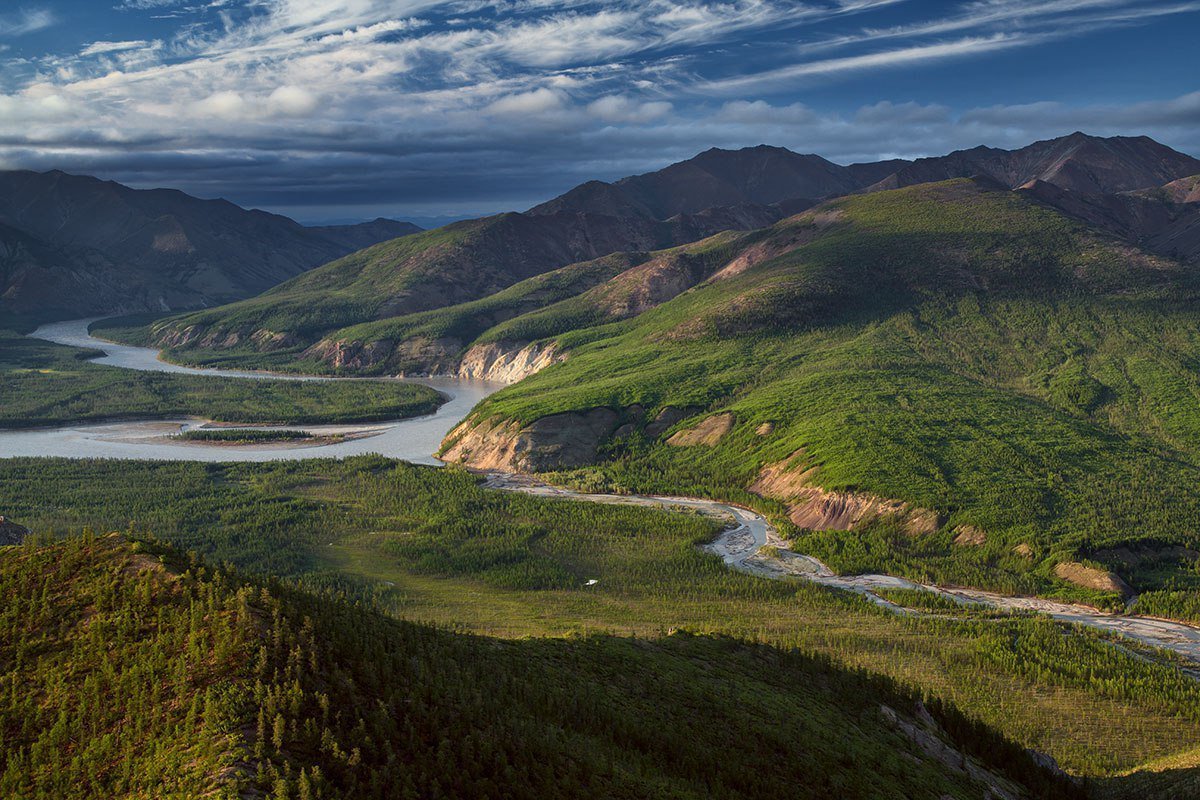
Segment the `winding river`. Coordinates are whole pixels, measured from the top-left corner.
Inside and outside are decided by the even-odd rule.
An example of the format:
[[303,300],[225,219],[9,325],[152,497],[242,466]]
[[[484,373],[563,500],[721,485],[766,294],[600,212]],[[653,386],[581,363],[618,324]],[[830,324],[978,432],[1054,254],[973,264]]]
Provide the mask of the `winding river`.
[[[1063,622],[1083,625],[1170,650],[1200,666],[1200,627],[1134,615],[1112,615],[1089,607],[1029,597],[1013,597],[976,590],[925,585],[888,575],[839,576],[814,557],[794,552],[764,517],[746,508],[697,498],[582,493],[541,483],[529,477],[497,473],[488,476],[487,485],[496,489],[591,502],[691,508],[732,522],[706,549],[722,558],[728,567],[772,579],[800,579],[856,593],[897,613],[914,613],[893,604],[874,592],[891,588],[909,588],[938,593],[960,603],[1010,611],[1036,611]],[[185,419],[85,424],[30,430],[0,431],[0,457],[28,456],[217,461],[260,461],[374,453],[418,463],[441,464],[434,456],[444,436],[481,400],[503,385],[445,377],[414,380],[443,392],[450,399],[429,416],[364,425],[295,425],[315,434],[347,434],[360,437],[334,443],[308,446],[246,445],[227,447],[171,441],[169,434],[201,426],[203,421]],[[116,344],[92,337],[87,331],[92,319],[46,324],[30,334],[35,338],[104,352],[94,363],[132,369],[221,376],[238,379],[347,380],[338,378],[184,367],[161,361],[155,349]]]
[[[86,423],[35,429],[0,431],[0,457],[34,456],[203,461],[259,461],[321,457],[339,457],[375,453],[416,463],[441,464],[434,456],[446,434],[482,399],[503,386],[497,383],[444,377],[418,379],[378,379],[422,383],[450,397],[435,413],[413,418],[360,425],[292,425],[317,435],[341,435],[351,437],[334,443],[303,445],[255,444],[223,446],[169,439],[171,434],[204,426],[204,420],[180,419]],[[92,318],[42,325],[29,336],[62,344],[103,351],[92,363],[137,370],[221,376],[238,379],[279,379],[309,381],[347,380],[340,378],[186,367],[163,362],[155,349],[117,344],[96,338],[87,333]]]

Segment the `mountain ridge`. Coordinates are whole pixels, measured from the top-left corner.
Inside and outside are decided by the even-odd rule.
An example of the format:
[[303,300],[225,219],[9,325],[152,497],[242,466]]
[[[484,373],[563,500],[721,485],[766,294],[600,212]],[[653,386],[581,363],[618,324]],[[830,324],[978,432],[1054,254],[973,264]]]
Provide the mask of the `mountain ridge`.
[[381,219],[358,225],[307,228],[289,218],[256,209],[244,209],[224,199],[204,200],[173,189],[134,189],[115,182],[53,170],[41,173],[21,169],[0,174],[0,311],[39,318],[166,310],[213,305],[256,294],[288,277],[376,241],[414,233],[419,229],[409,223]]

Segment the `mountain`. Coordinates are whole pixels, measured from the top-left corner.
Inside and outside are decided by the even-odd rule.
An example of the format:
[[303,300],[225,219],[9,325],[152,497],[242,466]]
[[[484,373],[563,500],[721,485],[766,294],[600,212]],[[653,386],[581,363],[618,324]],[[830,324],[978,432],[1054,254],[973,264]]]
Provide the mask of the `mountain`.
[[[1195,270],[1077,221],[1024,192],[1011,192],[988,179],[961,179],[835,199],[760,231],[728,234],[654,256],[576,295],[504,321],[476,338],[508,355],[539,352],[520,382],[484,400],[444,442],[442,458],[481,470],[568,471],[560,480],[626,491],[717,496],[736,502],[782,502],[802,552],[815,553],[841,573],[884,573],[1013,593],[1059,594],[1101,604],[1124,602],[1114,587],[1131,586],[1144,606],[1190,618],[1189,577],[1200,538],[1179,520],[1200,520],[1200,497],[1186,488],[1200,481],[1200,395],[1194,391],[1200,326],[1192,310],[1200,291]],[[1162,573],[1149,568],[1160,547]],[[854,529],[854,548],[837,532]],[[1088,580],[1071,564],[1097,570]]]
[[[714,149],[661,170],[608,183],[591,181],[526,212],[458,223],[396,244],[382,244],[314,270],[243,303],[175,318],[156,326],[155,341],[171,350],[171,357],[195,363],[235,362],[260,367],[418,373],[464,370],[475,375],[515,377],[523,372],[485,340],[483,349],[472,349],[473,341],[491,327],[591,288],[615,275],[598,267],[569,270],[554,280],[557,288],[547,293],[537,281],[523,287],[521,283],[569,265],[626,252],[625,266],[648,260],[650,251],[684,245],[719,232],[760,229],[811,207],[821,198],[880,191],[893,187],[961,177],[987,178],[1002,188],[1017,189],[1157,253],[1190,260],[1196,238],[1190,210],[1159,208],[1166,200],[1135,200],[1133,190],[1156,190],[1168,181],[1181,181],[1160,192],[1186,197],[1195,189],[1182,178],[1200,170],[1200,162],[1144,137],[1103,139],[1078,133],[1011,151],[982,147],[913,162],[899,160],[841,166],[820,158],[765,145],[736,151]],[[673,271],[646,266],[641,273],[657,293],[681,279]],[[493,296],[484,314],[462,325],[480,307],[469,305]],[[545,357],[524,352],[516,362]],[[1154,222],[1148,229],[1138,221],[1141,216]]]
[[1108,194],[1160,186],[1165,183],[1200,172],[1200,160],[1177,152],[1147,137],[1122,137],[1100,138],[1077,132],[1067,136],[1035,143],[1013,151],[984,147],[954,152],[946,156],[920,159],[905,165],[887,177],[868,187],[868,191],[876,191],[953,178],[986,175],[1013,189],[1035,182],[1043,182],[1068,191],[1092,194]]
[[1024,185],[1020,191],[1084,222],[1115,234],[1144,249],[1189,263],[1200,263],[1200,195],[1195,188],[1200,182],[1195,177],[1169,183],[1161,188],[1116,194],[1094,194],[1070,191],[1042,181],[1034,181]]
[[406,798],[728,797],[1017,798],[1082,798],[1079,786],[1040,767],[1029,753],[949,707],[921,701],[911,692],[820,658],[722,638],[679,633],[650,640],[601,636],[503,641],[398,621],[362,607],[212,570],[156,543],[86,535],[50,546],[0,547],[0,586],[19,611],[0,616],[0,663],[15,690],[0,699],[6,758],[0,773],[0,792],[9,797],[141,797]]
[[380,220],[360,225],[307,228],[286,217],[243,209],[224,200],[203,200],[169,189],[137,190],[113,182],[59,172],[0,171],[0,312],[43,318],[209,306],[253,295],[319,264],[374,243],[420,230],[408,223]]
[[763,205],[711,209],[661,220],[640,216],[622,217],[571,211],[540,214],[510,213],[456,223],[435,230],[376,245],[310,271],[250,299],[219,308],[175,317],[156,327],[156,342],[195,353],[205,349],[233,350],[253,359],[258,352],[270,359],[295,355],[333,331],[347,326],[425,312],[486,297],[520,282],[566,265],[623,251],[647,251],[693,241],[727,229],[753,229],[781,218],[781,210]]
[[715,206],[767,205],[800,198],[819,198],[845,194],[867,185],[878,173],[872,165],[840,166],[816,155],[801,155],[783,148],[762,145],[733,151],[715,148],[656,172],[624,178],[611,184],[593,180],[532,209],[529,213],[539,215],[570,211],[664,219],[680,214],[695,213]]

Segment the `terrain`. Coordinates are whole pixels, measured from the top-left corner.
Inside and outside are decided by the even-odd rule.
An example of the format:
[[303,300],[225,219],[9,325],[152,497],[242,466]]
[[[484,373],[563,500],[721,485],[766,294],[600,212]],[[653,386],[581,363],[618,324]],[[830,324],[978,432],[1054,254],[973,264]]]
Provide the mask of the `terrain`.
[[[717,232],[759,229],[809,209],[822,200],[956,178],[979,178],[998,188],[1013,190],[1148,252],[1189,263],[1200,257],[1200,206],[1189,188],[1200,173],[1200,161],[1143,137],[1098,138],[1077,133],[1012,151],[977,148],[928,159],[839,166],[817,156],[764,146],[735,151],[711,150],[667,168],[611,183],[589,182],[526,212],[459,223],[396,243],[384,244],[324,266],[241,304],[156,321],[138,339],[167,349],[167,357],[185,363],[366,374],[493,373],[493,377],[516,379],[549,362],[542,350],[531,360],[517,318],[577,297],[572,326],[595,323],[594,305],[623,305],[627,315],[638,313],[707,277],[704,249],[685,246]],[[707,255],[720,259],[722,240],[710,240]]]
[[60,172],[1,171],[0,176],[0,324],[10,328],[14,323],[121,313],[203,307],[251,296],[313,267],[369,245],[421,230],[409,223],[380,219],[359,225],[307,228],[286,217],[242,208],[223,200],[202,200],[171,189],[137,190],[112,182]]
[[221,377],[159,372],[141,372],[88,362],[101,353],[20,336],[0,329],[0,428],[21,428],[118,419],[196,417],[227,422],[276,423],[365,422],[417,416],[435,411],[445,400],[436,390],[418,384],[378,381],[321,382],[286,380],[232,380]]
[[1016,194],[979,181],[959,180],[835,200],[759,232],[696,246],[692,255],[710,259],[707,279],[638,315],[602,314],[592,327],[573,327],[569,301],[508,323],[549,341],[566,359],[487,399],[446,442],[443,457],[479,468],[534,471],[569,470],[558,477],[586,487],[697,494],[776,508],[803,547],[841,572],[881,572],[1010,592],[1039,592],[1114,605],[1138,591],[1147,606],[1184,614],[1195,580],[1197,501],[1187,489],[1197,468],[1195,377],[1191,369],[1196,326],[1192,272],[1176,262],[1146,254]]
[[[654,649],[671,630],[724,636],[817,655],[835,668],[887,676],[920,696],[935,697],[1020,745],[1051,756],[1064,769],[1112,797],[1131,796],[1149,783],[1186,787],[1200,740],[1196,711],[1200,684],[1179,668],[1182,662],[1134,642],[1061,626],[1045,618],[980,611],[899,615],[852,595],[803,582],[769,580],[732,571],[696,546],[712,539],[724,522],[692,514],[534,497],[488,489],[461,471],[424,468],[376,457],[261,464],[200,464],[31,459],[0,461],[8,514],[41,536],[78,530],[103,522],[141,537],[150,532],[180,550],[195,552],[208,563],[259,576],[276,576],[305,591],[374,605],[394,616],[482,635],[532,640],[531,646],[558,646],[538,637],[635,636]],[[766,725],[792,724],[791,717],[765,714]],[[795,746],[814,746],[806,735]]]
[[[0,666],[38,701],[11,691],[3,737],[20,743],[0,786],[47,797],[71,780],[98,796],[143,794],[170,775],[182,795],[371,796],[402,782],[412,796],[654,796],[1191,797],[1200,771],[1200,684],[1195,641],[1200,615],[1200,325],[1194,230],[1200,162],[1142,137],[1103,139],[1076,134],[1013,151],[978,148],[935,159],[846,166],[776,148],[708,152],[655,173],[584,186],[526,212],[464,222],[371,246],[234,304],[181,315],[111,319],[92,326],[100,336],[159,348],[173,362],[349,376],[445,374],[502,381],[441,443],[442,470],[375,456],[254,463],[0,459],[5,539],[0,568],[17,570],[8,624],[20,656],[0,654]],[[99,413],[154,376],[74,371],[82,352],[12,338],[14,407],[29,415],[36,396],[56,397],[55,418]],[[108,608],[144,627],[112,648],[153,647],[150,661],[179,680],[156,681],[133,669],[116,684],[89,654]],[[148,723],[124,727],[98,711],[65,721],[60,707],[99,708],[109,685]],[[324,402],[369,408],[383,382],[341,381]],[[243,388],[188,395],[189,402],[253,408]],[[178,403],[181,385],[163,379],[145,405]],[[74,760],[39,772],[64,741]],[[301,399],[264,394],[277,409]]]
[[1044,770],[1023,750],[941,704],[926,704],[894,683],[837,667],[828,660],[723,638],[678,634],[652,641],[604,636],[507,642],[392,620],[377,612],[212,570],[154,542],[87,535],[57,545],[0,550],[0,585],[15,601],[0,618],[5,685],[0,720],[7,751],[0,787],[6,794],[35,797],[233,797],[265,793],[274,798],[393,797],[707,797],[841,796],[882,798],[1079,797],[1078,788]]

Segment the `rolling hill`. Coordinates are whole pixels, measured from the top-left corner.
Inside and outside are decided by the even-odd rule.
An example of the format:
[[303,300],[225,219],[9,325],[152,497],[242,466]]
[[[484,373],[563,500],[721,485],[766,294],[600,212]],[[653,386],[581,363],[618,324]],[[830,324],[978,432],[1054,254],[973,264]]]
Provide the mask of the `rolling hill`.
[[408,223],[382,219],[360,225],[307,228],[288,218],[259,211],[248,211],[224,200],[201,200],[171,189],[136,190],[113,182],[59,172],[0,171],[0,314],[37,319],[179,309],[213,305],[253,295],[310,268],[376,242],[414,233],[420,229]]

